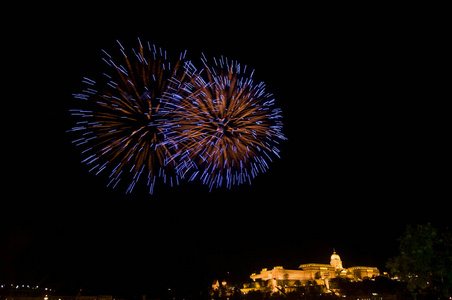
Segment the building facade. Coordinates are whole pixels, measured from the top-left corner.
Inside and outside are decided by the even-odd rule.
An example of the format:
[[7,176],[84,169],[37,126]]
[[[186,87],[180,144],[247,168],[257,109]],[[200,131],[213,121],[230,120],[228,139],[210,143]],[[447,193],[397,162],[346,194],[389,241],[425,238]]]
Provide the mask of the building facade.
[[378,269],[379,268],[373,267],[360,266],[356,266],[347,269],[349,274],[348,277],[354,280],[359,280],[365,278],[370,278],[381,275]]
[[245,284],[242,290],[243,294],[253,290],[265,290],[273,292],[294,290],[298,287],[314,285],[323,287],[327,291],[329,291],[329,280],[337,277],[348,278],[356,281],[381,275],[377,267],[369,267],[359,266],[347,268],[343,268],[342,262],[339,255],[334,251],[330,259],[330,264],[310,263],[300,265],[297,270],[284,269],[282,266],[277,266],[270,270],[266,268],[262,269],[259,273],[253,273],[250,277],[254,282]]

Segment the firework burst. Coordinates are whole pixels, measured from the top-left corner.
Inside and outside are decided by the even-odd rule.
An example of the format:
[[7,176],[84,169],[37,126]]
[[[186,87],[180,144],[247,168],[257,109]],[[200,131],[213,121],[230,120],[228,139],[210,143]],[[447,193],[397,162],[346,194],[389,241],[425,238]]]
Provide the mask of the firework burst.
[[248,76],[247,67],[226,58],[214,59],[214,64],[211,68],[203,55],[204,69],[198,72],[194,66],[190,64],[186,68],[187,80],[171,87],[174,108],[173,112],[173,120],[178,122],[172,125],[180,148],[177,156],[179,172],[184,173],[190,173],[189,180],[199,179],[210,188],[223,186],[230,187],[249,182],[259,173],[265,172],[268,168],[268,163],[272,161],[272,157],[279,157],[278,141],[286,139],[282,132],[281,110],[274,106],[275,101],[272,94],[266,92],[264,82],[255,83],[253,77],[254,70]]
[[131,192],[138,181],[142,178],[146,181],[152,194],[157,177],[172,185],[179,183],[179,177],[176,173],[174,157],[178,151],[171,130],[172,108],[164,101],[165,95],[172,85],[172,77],[181,79],[184,75],[179,76],[179,68],[185,54],[181,55],[178,61],[173,65],[168,61],[166,52],[148,43],[143,45],[139,39],[139,48],[128,53],[119,42],[120,50],[119,60],[115,60],[111,55],[104,51],[103,61],[108,65],[109,73],[103,73],[99,81],[84,77],[82,82],[86,87],[82,92],[74,95],[76,99],[83,100],[87,109],[72,109],[70,113],[78,118],[77,125],[70,130],[76,133],[77,137],[72,143],[83,148],[82,153],[84,157],[82,162],[90,167],[90,172],[100,173],[104,171],[110,174],[108,186],[115,187],[121,180],[126,181],[127,187],[126,193]]

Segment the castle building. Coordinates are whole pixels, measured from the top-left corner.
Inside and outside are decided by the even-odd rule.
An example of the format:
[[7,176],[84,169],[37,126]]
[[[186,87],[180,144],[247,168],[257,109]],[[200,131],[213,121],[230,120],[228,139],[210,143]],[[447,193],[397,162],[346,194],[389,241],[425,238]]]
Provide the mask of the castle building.
[[377,267],[370,267],[358,266],[347,268],[343,268],[342,262],[339,255],[334,251],[330,259],[330,264],[309,263],[300,265],[298,270],[285,269],[281,266],[277,266],[270,270],[266,268],[262,269],[259,273],[254,273],[249,277],[254,281],[245,285],[241,292],[246,293],[252,290],[261,290],[266,289],[275,292],[281,291],[283,288],[287,291],[294,290],[298,287],[312,285],[323,286],[327,292],[329,289],[329,280],[337,277],[348,278],[356,281],[381,275]]

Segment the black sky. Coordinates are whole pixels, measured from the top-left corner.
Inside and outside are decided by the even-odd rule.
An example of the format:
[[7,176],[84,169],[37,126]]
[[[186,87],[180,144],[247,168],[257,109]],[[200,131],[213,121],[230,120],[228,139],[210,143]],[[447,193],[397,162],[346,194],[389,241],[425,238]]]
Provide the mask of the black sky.
[[[13,153],[6,157],[9,175],[1,211],[0,282],[41,282],[69,292],[81,287],[100,293],[132,294],[151,293],[168,287],[185,289],[189,286],[199,289],[229,271],[231,280],[241,280],[264,267],[282,265],[290,269],[307,262],[328,263],[334,246],[345,266],[372,264],[383,269],[385,261],[397,252],[397,240],[408,223],[431,222],[441,227],[450,223],[444,204],[450,197],[448,175],[450,149],[441,89],[445,82],[441,75],[444,53],[436,25],[399,8],[297,7],[267,7],[262,10],[245,9],[231,5],[205,11],[188,8],[176,10],[172,7],[109,7],[100,11],[74,6],[58,13],[35,18],[13,43],[19,54],[15,59],[18,87],[11,101],[18,113],[17,124],[26,126],[26,131],[14,131],[8,141]],[[254,67],[256,80],[263,80],[283,111],[284,131],[289,140],[281,145],[281,159],[273,163],[268,172],[259,176],[253,184],[208,192],[207,187],[185,183],[175,188],[158,186],[152,197],[138,187],[132,195],[105,187],[106,178],[89,174],[67,131],[73,124],[67,109],[78,107],[71,94],[79,92],[81,78],[103,71],[101,48],[114,52],[117,38],[127,47],[137,47],[137,37],[160,46],[175,57],[187,48],[190,58],[198,60],[202,51],[208,56],[223,55]]]

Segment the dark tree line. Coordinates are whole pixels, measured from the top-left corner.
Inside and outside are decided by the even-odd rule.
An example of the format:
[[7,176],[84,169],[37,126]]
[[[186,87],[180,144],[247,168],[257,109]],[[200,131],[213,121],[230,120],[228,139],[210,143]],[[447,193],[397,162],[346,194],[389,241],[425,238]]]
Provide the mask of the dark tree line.
[[386,265],[392,275],[407,283],[407,287],[415,299],[420,295],[424,298],[430,296],[437,298],[443,298],[447,299],[452,296],[452,235],[448,228],[441,230],[435,228],[430,224],[424,225],[408,226],[403,236],[399,238],[399,255],[389,260]]

